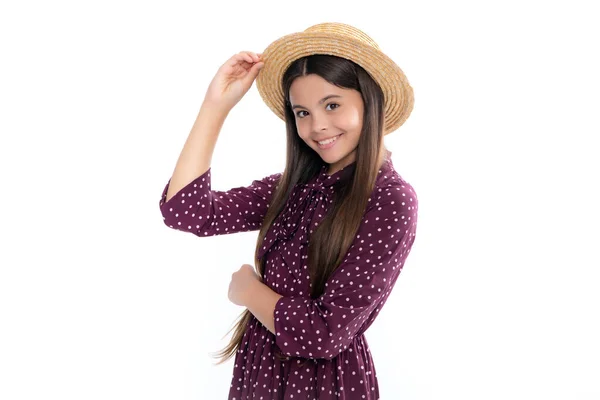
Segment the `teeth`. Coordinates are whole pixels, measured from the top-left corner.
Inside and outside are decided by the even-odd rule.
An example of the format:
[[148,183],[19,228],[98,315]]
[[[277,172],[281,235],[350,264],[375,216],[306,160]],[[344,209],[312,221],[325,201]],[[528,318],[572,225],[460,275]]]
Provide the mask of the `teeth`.
[[339,135],[335,137],[324,141],[318,142],[319,144],[323,145],[328,144],[336,140],[339,136]]

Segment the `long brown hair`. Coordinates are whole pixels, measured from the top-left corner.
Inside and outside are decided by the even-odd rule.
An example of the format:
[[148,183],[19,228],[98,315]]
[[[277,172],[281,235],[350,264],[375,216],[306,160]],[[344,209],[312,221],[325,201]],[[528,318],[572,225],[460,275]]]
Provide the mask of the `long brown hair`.
[[[285,119],[287,136],[286,155],[286,165],[275,190],[258,235],[255,256],[255,263],[258,274],[264,277],[264,265],[258,257],[259,248],[272,223],[283,209],[292,190],[296,184],[305,183],[319,171],[325,163],[316,152],[299,137],[296,127],[295,116],[289,101],[290,86],[297,77],[315,74],[332,84],[342,88],[358,90],[361,94],[364,104],[363,123],[355,157],[356,164],[352,176],[347,185],[341,187],[335,196],[330,210],[323,220],[313,232],[308,247],[308,265],[311,289],[310,294],[311,298],[316,299],[323,293],[326,282],[342,261],[356,234],[375,185],[377,174],[387,150],[383,143],[384,103],[383,93],[380,87],[362,67],[347,59],[329,55],[313,55],[298,59],[292,63],[283,76],[282,83],[285,99]],[[246,309],[238,319],[232,339],[226,347],[216,354],[215,358],[221,358],[216,364],[221,364],[233,356],[240,348],[245,331],[253,315]],[[290,359],[276,352],[275,356],[282,360]]]

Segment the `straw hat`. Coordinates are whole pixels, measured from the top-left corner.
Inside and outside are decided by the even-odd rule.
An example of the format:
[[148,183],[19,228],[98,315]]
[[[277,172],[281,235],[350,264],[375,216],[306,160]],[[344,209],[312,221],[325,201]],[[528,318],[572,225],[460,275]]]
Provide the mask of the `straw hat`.
[[264,65],[257,77],[256,84],[260,95],[269,108],[281,119],[285,121],[284,106],[284,97],[282,85],[282,76],[293,61],[306,56],[316,54],[324,54],[336,56],[351,60],[366,70],[382,89],[384,96],[384,136],[400,127],[409,116],[413,108],[414,100],[413,90],[400,67],[380,50],[378,45],[366,34],[353,26],[341,23],[328,22],[315,25],[310,27],[303,32],[295,33],[284,36],[271,43],[262,53]]

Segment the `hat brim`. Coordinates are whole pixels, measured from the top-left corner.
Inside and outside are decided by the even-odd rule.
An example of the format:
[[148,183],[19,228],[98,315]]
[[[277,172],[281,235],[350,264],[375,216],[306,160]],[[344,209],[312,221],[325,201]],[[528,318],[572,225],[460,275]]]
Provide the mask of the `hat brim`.
[[267,105],[280,119],[285,120],[284,109],[285,105],[282,84],[283,74],[294,61],[305,56],[317,54],[333,55],[351,60],[365,69],[380,86],[384,95],[384,136],[400,127],[406,120],[412,111],[414,104],[414,95],[413,90],[404,73],[399,66],[379,49],[354,39],[330,33],[316,33],[300,32],[284,36],[271,43],[262,53],[264,65],[258,75],[256,83],[260,96]]

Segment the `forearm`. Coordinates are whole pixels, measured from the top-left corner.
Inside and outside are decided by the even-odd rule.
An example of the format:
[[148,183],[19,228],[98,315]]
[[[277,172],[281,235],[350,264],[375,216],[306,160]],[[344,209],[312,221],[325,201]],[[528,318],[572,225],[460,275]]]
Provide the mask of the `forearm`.
[[172,176],[166,196],[167,201],[180,190],[196,178],[208,170],[211,164],[213,154],[220,131],[228,113],[227,111],[218,106],[207,103],[203,103],[190,133],[181,152]]
[[277,293],[261,282],[257,281],[250,291],[249,291],[245,305],[252,314],[271,332],[275,335],[274,318],[274,312],[277,302],[282,296]]

